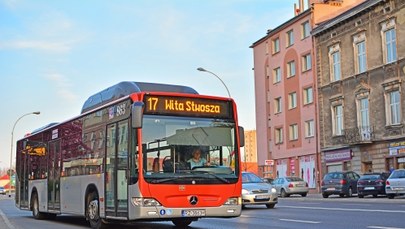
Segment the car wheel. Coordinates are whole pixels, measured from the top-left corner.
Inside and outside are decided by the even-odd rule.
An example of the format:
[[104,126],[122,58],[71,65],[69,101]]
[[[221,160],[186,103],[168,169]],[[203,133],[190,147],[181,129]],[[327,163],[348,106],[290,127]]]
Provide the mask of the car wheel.
[[301,194],[302,197],[306,197],[307,195],[307,193],[305,193]]
[[322,194],[323,198],[328,198],[330,196],[327,194],[323,194],[325,193]]
[[374,194],[373,197],[376,198],[378,197],[378,194]]
[[389,199],[393,199],[395,195],[393,194],[389,194],[387,195]]
[[346,194],[339,194],[339,197],[343,198],[345,195]]
[[280,193],[281,197],[285,198],[283,197],[287,197],[287,195],[284,189],[281,189],[281,195]]
[[364,195],[358,194],[358,198],[364,198]]
[[269,209],[273,209],[275,206],[275,204],[266,204],[266,207]]

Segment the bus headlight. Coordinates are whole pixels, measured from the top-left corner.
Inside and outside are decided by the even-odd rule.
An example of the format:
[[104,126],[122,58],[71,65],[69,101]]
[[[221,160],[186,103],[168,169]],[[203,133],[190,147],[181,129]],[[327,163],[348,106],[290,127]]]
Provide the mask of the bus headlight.
[[158,201],[153,198],[145,198],[137,197],[133,197],[132,199],[132,203],[136,206],[150,207],[157,206],[161,206],[161,205]]
[[237,205],[241,203],[240,198],[238,197],[232,197],[228,199],[224,204],[225,205]]

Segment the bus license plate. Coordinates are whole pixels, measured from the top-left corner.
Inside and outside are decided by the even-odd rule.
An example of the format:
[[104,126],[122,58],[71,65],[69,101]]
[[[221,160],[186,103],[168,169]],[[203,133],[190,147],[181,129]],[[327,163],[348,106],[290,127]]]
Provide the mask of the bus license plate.
[[182,210],[182,216],[185,217],[196,217],[205,216],[205,210]]

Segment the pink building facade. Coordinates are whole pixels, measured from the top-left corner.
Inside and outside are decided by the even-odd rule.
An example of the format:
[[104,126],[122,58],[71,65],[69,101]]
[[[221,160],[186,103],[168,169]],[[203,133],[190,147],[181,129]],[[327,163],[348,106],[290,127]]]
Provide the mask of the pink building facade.
[[302,177],[308,184],[310,188],[317,188],[317,144],[315,131],[316,127],[316,110],[315,81],[313,71],[312,39],[310,33],[312,25],[311,18],[311,11],[307,10],[273,30],[269,31],[266,36],[253,44],[256,104],[257,143],[259,171],[264,177],[295,176]]
[[313,39],[311,32],[318,24],[330,19],[360,3],[365,0],[347,0],[343,1],[323,0],[307,0],[309,8],[304,11],[304,0],[299,0],[299,7],[295,7],[295,17],[272,30],[268,30],[266,36],[253,43],[251,47],[254,54],[254,72],[256,107],[257,155],[259,174],[264,177],[298,176],[304,179],[312,190],[319,190],[321,175],[321,163],[318,137],[318,112],[316,68]]

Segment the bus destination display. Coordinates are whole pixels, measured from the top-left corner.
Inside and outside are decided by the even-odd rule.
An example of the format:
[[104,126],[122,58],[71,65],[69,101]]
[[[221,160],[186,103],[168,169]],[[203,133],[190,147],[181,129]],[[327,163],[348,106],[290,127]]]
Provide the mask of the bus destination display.
[[188,98],[172,96],[161,96],[145,95],[144,101],[145,103],[145,113],[149,114],[180,115],[204,117],[231,118],[230,102],[228,101],[197,98]]

